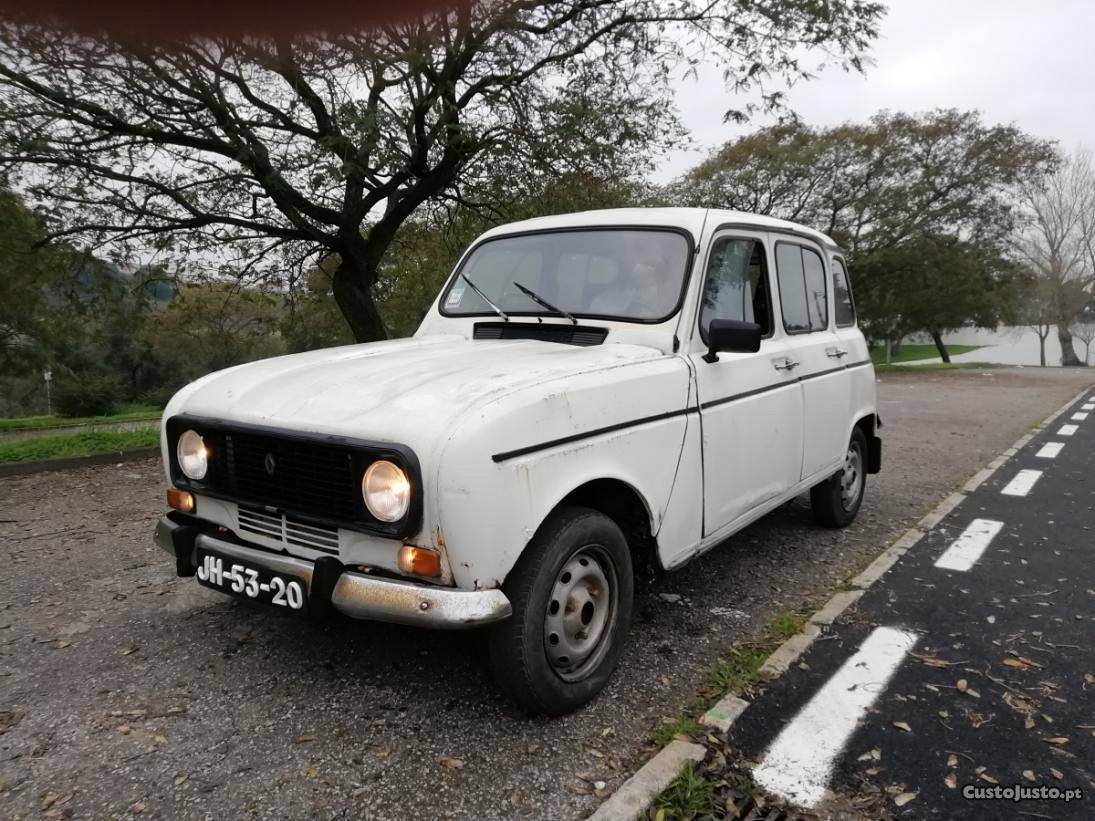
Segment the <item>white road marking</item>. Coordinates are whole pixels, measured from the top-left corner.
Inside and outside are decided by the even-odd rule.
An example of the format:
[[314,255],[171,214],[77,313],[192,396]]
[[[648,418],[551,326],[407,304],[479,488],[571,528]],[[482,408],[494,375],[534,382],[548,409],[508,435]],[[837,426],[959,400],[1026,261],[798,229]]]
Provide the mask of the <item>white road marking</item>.
[[1084,404],[1081,408],[1082,411],[1090,411],[1095,410],[1095,403],[1087,403],[1089,404]]
[[874,629],[861,646],[822,687],[779,734],[766,751],[763,762],[753,771],[754,781],[769,791],[806,807],[813,807],[823,798],[836,760],[868,709],[885,688],[887,683],[918,639],[915,633],[885,626]]
[[1057,457],[1060,453],[1064,446],[1064,442],[1048,442],[1037,452],[1036,456],[1042,458],[1052,459]]
[[1075,421],[1084,421],[1088,417],[1088,413],[1079,412],[1075,412],[1077,413],[1072,414],[1071,419]]
[[1041,476],[1043,472],[1038,470],[1024,469],[1019,472],[1001,491],[1002,495],[1019,496],[1026,496]]
[[985,519],[974,519],[961,535],[948,547],[935,563],[935,567],[948,570],[967,571],[977,562],[987,547],[1003,527],[1003,522]]
[[1072,436],[1078,429],[1078,425],[1073,425],[1067,424],[1062,426],[1058,432],[1058,435],[1067,436]]

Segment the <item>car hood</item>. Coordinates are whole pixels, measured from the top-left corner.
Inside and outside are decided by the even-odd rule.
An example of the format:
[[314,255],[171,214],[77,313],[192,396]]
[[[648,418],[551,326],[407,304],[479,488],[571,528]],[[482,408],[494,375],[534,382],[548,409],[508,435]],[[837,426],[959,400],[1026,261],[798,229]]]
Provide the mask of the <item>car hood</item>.
[[167,407],[164,418],[181,413],[275,427],[416,445],[447,430],[477,407],[518,390],[569,375],[662,357],[661,351],[640,345],[614,344],[586,347],[531,340],[469,340],[460,336],[430,336],[393,341],[346,346],[253,362],[210,374],[180,391]]

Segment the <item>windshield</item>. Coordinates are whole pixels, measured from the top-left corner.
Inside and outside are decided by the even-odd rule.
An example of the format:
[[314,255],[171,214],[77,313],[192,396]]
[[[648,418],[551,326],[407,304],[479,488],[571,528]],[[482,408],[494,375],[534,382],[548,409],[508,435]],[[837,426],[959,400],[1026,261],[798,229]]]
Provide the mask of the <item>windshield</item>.
[[503,312],[514,315],[556,315],[517,286],[523,286],[546,302],[572,315],[658,323],[668,318],[677,310],[689,259],[689,244],[682,234],[668,230],[608,229],[553,232],[500,238],[481,243],[466,260],[441,301],[443,315],[476,315],[497,313],[469,284],[468,280]]

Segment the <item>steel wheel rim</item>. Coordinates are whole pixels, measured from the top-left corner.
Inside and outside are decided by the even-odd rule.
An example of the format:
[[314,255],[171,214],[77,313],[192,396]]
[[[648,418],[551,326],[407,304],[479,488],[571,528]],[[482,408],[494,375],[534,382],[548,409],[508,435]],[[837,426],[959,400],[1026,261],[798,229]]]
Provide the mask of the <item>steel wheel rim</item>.
[[607,551],[599,545],[587,545],[574,552],[563,564],[552,587],[544,618],[544,646],[549,663],[557,675],[567,681],[579,681],[596,669],[610,645],[616,622],[618,589],[616,568]]
[[857,503],[863,484],[863,458],[859,447],[854,443],[849,446],[845,459],[841,478],[841,500],[843,508],[847,511],[852,509]]

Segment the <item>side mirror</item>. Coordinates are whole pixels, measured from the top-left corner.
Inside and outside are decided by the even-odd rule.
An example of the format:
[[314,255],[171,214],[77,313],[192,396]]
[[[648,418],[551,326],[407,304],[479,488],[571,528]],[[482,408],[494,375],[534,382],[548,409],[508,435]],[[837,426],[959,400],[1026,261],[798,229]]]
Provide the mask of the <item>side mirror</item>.
[[760,348],[762,334],[760,325],[755,323],[728,319],[712,319],[708,325],[707,336],[709,351],[703,358],[706,362],[711,363],[718,361],[718,352],[757,352]]

